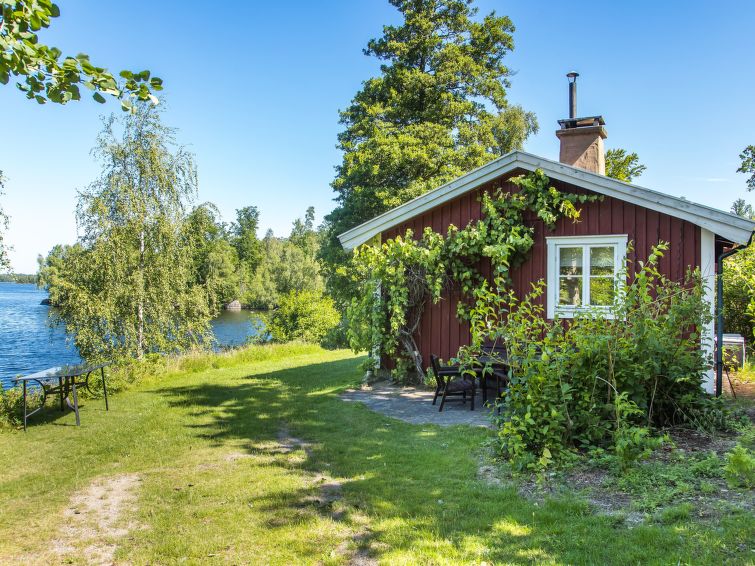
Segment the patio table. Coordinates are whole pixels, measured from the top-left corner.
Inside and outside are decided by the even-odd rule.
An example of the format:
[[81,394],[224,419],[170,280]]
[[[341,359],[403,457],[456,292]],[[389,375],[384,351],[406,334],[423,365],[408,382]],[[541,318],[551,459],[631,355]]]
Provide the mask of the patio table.
[[507,379],[510,367],[506,359],[502,359],[501,357],[483,354],[475,358],[482,368],[489,365],[491,370],[487,372],[483,371],[479,377],[482,391],[483,404],[487,403],[487,380],[488,374],[495,375],[498,379],[503,378]]
[[[62,366],[50,368],[31,374],[11,379],[17,384],[21,382],[23,390],[24,430],[26,430],[28,417],[40,411],[44,406],[48,395],[58,394],[60,398],[60,410],[65,411],[64,403],[75,412],[77,426],[80,426],[78,398],[77,388],[84,387],[91,392],[89,385],[89,378],[92,373],[100,370],[106,410],[109,410],[104,368],[111,364],[104,363],[96,365],[87,365],[83,364],[70,366]],[[28,411],[27,398],[28,384],[32,382],[37,383],[42,393],[42,400],[40,406],[30,412]],[[72,394],[73,402],[72,404],[68,394]]]

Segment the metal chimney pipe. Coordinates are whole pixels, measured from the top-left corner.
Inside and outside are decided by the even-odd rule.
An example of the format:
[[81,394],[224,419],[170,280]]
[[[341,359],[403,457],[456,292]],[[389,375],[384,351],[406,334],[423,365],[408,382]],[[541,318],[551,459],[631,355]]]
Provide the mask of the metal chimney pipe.
[[576,107],[577,103],[576,80],[579,75],[577,72],[572,71],[566,75],[569,80],[569,118],[574,120],[577,116],[577,112]]

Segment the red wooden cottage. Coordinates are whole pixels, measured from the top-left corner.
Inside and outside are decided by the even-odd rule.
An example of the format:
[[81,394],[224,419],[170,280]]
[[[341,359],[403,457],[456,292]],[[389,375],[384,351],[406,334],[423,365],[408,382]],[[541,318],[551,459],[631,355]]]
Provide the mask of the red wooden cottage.
[[[682,280],[687,269],[699,267],[705,279],[712,308],[715,304],[715,276],[724,251],[749,244],[755,223],[741,217],[659,192],[606,177],[603,139],[607,136],[602,117],[576,118],[573,104],[571,119],[559,121],[560,158],[557,162],[521,151],[514,151],[338,236],[345,250],[352,249],[375,238],[385,240],[405,233],[409,228],[419,236],[427,226],[444,235],[451,223],[460,228],[481,217],[480,192],[496,188],[516,189],[508,179],[540,168],[550,178],[552,185],[563,191],[604,195],[600,201],[583,204],[580,223],[561,218],[553,232],[544,228],[541,222],[534,218],[535,244],[528,260],[512,274],[515,289],[521,292],[530,289],[530,283],[543,279],[548,283],[545,300],[548,316],[570,317],[583,305],[593,305],[603,282],[599,277],[591,276],[589,266],[598,264],[602,267],[612,266],[615,276],[623,264],[629,242],[633,242],[632,260],[647,258],[652,246],[661,241],[670,242],[670,249],[660,263],[661,271],[672,280]],[[455,318],[457,296],[449,296],[425,309],[416,340],[426,365],[431,353],[446,359],[455,356],[459,347],[470,342],[469,325]],[[712,367],[705,385],[713,393],[716,381]],[[568,276],[560,275],[562,266],[579,266]],[[714,327],[706,328],[707,343],[714,344]]]

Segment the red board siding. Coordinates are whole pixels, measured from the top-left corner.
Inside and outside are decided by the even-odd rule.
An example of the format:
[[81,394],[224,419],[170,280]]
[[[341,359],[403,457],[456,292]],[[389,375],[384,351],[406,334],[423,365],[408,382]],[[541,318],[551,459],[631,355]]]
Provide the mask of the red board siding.
[[[581,205],[581,217],[579,223],[560,218],[553,231],[547,231],[542,222],[533,217],[527,220],[535,229],[535,243],[527,261],[512,273],[514,289],[521,295],[530,290],[530,283],[546,278],[546,237],[560,236],[627,234],[634,247],[628,258],[635,263],[646,259],[652,247],[661,240],[670,242],[670,248],[660,263],[660,270],[672,280],[682,281],[688,267],[698,267],[700,263],[700,228],[692,223],[616,199],[605,197],[601,200]],[[427,305],[418,331],[417,342],[427,366],[431,352],[446,360],[455,356],[460,346],[468,344],[470,340],[469,325],[456,319],[457,292],[452,292],[436,304]],[[407,229],[411,229],[415,237],[419,237],[426,226],[444,235],[452,223],[461,229],[481,217],[480,191],[503,187],[511,192],[518,189],[502,177],[491,182],[481,189],[473,191],[382,233],[383,240],[405,235]],[[553,181],[552,185],[562,191],[587,194],[586,190],[564,183]],[[483,265],[481,270],[489,276],[489,266]]]

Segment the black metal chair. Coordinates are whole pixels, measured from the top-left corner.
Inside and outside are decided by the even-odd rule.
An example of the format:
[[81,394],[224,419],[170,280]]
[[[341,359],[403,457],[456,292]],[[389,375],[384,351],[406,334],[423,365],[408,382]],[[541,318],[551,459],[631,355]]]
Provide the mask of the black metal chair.
[[459,367],[453,366],[441,366],[437,357],[431,354],[430,359],[436,382],[436,389],[433,400],[433,405],[435,405],[439,394],[441,397],[439,412],[443,410],[447,397],[452,396],[460,396],[465,404],[468,392],[470,394],[471,402],[471,410],[474,411],[474,400],[476,391],[474,378],[471,379],[467,376],[462,375]]

